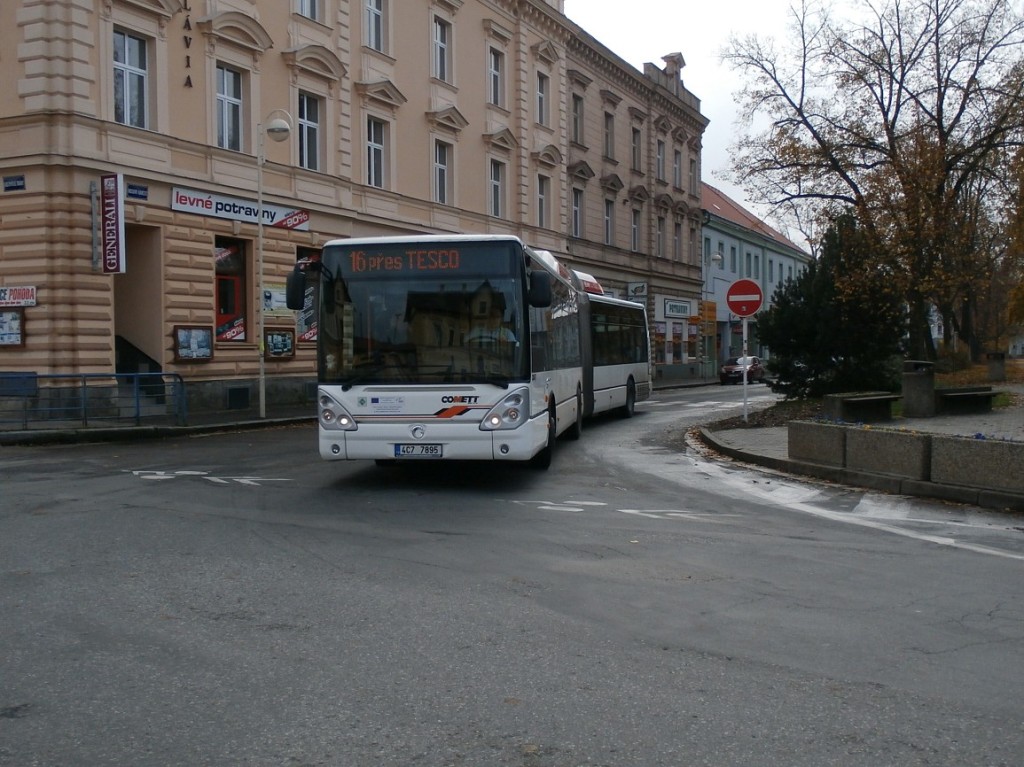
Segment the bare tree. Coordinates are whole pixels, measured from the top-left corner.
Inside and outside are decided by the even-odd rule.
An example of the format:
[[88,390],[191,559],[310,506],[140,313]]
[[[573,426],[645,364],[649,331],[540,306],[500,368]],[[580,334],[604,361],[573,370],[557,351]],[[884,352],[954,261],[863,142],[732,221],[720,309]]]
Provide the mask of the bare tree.
[[827,6],[814,0],[803,0],[791,9],[793,36],[784,50],[756,37],[731,40],[724,58],[745,74],[748,84],[741,93],[746,127],[735,143],[733,171],[758,201],[779,206],[798,201],[830,216],[852,209],[873,246],[864,256],[866,268],[883,270],[904,296],[909,312],[909,350],[916,356],[935,358],[929,319],[933,307],[974,339],[971,318],[981,291],[978,281],[999,271],[983,268],[992,257],[992,243],[1013,184],[1007,160],[1024,139],[1024,22],[1005,0],[861,0],[842,6],[849,17],[837,21]]

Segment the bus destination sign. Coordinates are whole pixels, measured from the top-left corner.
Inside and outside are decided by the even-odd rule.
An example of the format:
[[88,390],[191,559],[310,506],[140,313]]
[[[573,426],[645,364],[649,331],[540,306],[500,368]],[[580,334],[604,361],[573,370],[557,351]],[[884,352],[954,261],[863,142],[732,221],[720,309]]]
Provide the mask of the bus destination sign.
[[361,250],[355,250],[349,253],[350,268],[353,273],[397,272],[420,272],[453,271],[460,269],[460,251],[456,249],[439,249],[433,250],[418,249],[407,250],[403,253],[397,252],[372,253]]

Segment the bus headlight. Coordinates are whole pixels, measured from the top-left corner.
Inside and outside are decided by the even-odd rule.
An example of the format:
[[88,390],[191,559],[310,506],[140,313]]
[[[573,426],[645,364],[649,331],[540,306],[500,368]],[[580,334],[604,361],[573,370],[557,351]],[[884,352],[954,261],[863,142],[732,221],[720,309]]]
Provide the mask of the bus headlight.
[[517,428],[529,419],[529,394],[527,388],[520,388],[507,395],[486,414],[480,425],[481,430],[489,431],[500,430],[508,430]]
[[353,431],[357,429],[355,421],[349,413],[335,400],[327,394],[321,392],[318,398],[319,410],[319,422],[324,429]]

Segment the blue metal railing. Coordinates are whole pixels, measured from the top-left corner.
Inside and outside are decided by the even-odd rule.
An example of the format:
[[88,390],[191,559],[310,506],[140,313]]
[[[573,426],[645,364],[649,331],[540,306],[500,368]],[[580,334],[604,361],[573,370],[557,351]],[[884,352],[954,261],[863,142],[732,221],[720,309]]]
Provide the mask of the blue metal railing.
[[40,374],[25,371],[0,373],[0,430],[20,430],[133,424],[137,425],[148,424],[185,425],[187,421],[187,399],[183,378],[178,374],[154,373],[111,374]]

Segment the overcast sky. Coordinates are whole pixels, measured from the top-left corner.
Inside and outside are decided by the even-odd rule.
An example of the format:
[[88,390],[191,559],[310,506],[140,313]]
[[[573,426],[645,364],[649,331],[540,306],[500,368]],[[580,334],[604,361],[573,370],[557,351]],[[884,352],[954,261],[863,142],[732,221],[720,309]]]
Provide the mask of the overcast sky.
[[758,215],[765,214],[749,204],[743,190],[723,180],[721,175],[729,169],[728,149],[735,133],[736,109],[732,96],[741,86],[741,79],[720,61],[720,53],[732,35],[745,36],[752,33],[781,40],[789,18],[790,0],[595,0],[565,0],[565,15],[631,65],[642,71],[645,61],[664,67],[662,57],[673,52],[681,52],[687,64],[681,74],[685,87],[701,100],[701,112],[710,122],[703,138],[703,180],[715,186]]

